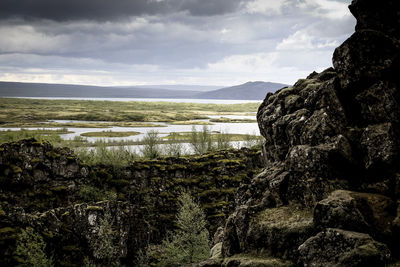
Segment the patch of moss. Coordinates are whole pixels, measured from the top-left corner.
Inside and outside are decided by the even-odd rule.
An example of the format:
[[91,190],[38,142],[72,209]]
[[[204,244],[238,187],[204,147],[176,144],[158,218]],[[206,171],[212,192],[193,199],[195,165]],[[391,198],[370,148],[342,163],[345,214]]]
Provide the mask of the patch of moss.
[[34,158],[31,160],[31,164],[37,163],[41,160],[38,158]]
[[18,166],[14,165],[10,165],[11,169],[13,172],[14,173],[22,173],[22,169]]
[[0,217],[2,217],[6,216],[6,214],[4,210],[3,211],[1,204],[0,206]]
[[210,210],[223,207],[227,205],[228,203],[225,201],[218,201],[220,202],[207,203],[202,205],[201,208],[204,210]]
[[50,151],[46,152],[46,156],[52,159],[55,159],[60,158],[61,155],[52,150],[53,151]]
[[160,183],[162,179],[159,177],[154,177],[150,178],[150,180],[152,184],[156,184]]
[[53,232],[49,231],[43,231],[42,234],[45,238],[52,239],[54,238],[54,236]]
[[279,228],[285,228],[289,227],[292,228],[296,227],[300,227],[304,225],[310,225],[313,220],[313,215],[311,210],[307,210],[301,209],[297,207],[287,206],[276,208],[269,208],[259,213],[254,217],[253,221],[260,225],[265,225],[272,229],[272,227]]
[[0,228],[0,235],[8,234],[11,233],[15,233],[16,231],[16,229],[15,228],[7,227],[3,227],[5,228]]
[[88,211],[103,211],[103,207],[99,206],[87,206],[86,209]]
[[9,227],[5,227],[0,229],[0,241],[7,242],[10,240],[15,240],[17,237],[17,230],[14,228]]
[[220,214],[216,214],[207,216],[208,219],[212,219],[226,217],[226,214],[224,213],[218,213]]
[[235,194],[237,190],[237,189],[236,187],[232,187],[230,188],[225,188],[221,189],[221,193],[226,194]]
[[66,217],[70,215],[70,213],[71,212],[67,211],[65,212],[60,216],[62,217]]
[[150,168],[150,166],[146,164],[134,162],[133,165],[134,168],[139,170],[144,169],[145,169],[149,170]]
[[171,170],[176,170],[187,169],[187,166],[182,164],[172,164],[166,167],[168,168],[166,169]]
[[219,160],[216,162],[221,163],[227,165],[227,166],[238,165],[242,162],[242,160],[230,159],[221,159],[223,160]]
[[59,193],[68,191],[68,187],[66,186],[58,186],[54,187],[51,187],[50,189],[52,192]]
[[174,178],[172,179],[175,184],[180,185],[194,185],[199,184],[199,183],[201,179],[200,177],[196,177],[192,178]]
[[199,197],[206,197],[210,195],[217,196],[219,196],[221,192],[221,189],[217,188],[213,188],[208,190],[203,191],[198,194]]
[[165,165],[155,164],[152,166],[160,170],[161,171],[165,171],[166,170],[166,166]]

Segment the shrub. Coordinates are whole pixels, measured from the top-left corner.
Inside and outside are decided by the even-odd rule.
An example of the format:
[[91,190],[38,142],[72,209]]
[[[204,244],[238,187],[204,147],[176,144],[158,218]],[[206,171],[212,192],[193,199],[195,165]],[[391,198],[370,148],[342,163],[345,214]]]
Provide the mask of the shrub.
[[147,158],[152,159],[156,158],[160,156],[160,152],[158,144],[160,140],[158,136],[158,132],[153,130],[146,132],[146,135],[142,138],[143,147],[141,150],[143,156]]
[[211,133],[208,127],[207,126],[203,126],[203,130],[198,132],[194,126],[193,125],[192,130],[190,137],[190,144],[193,150],[196,154],[203,154],[207,152],[212,150],[212,138]]
[[179,134],[174,132],[170,134],[170,136],[168,144],[166,146],[166,152],[165,154],[169,156],[174,156],[178,157],[184,154],[183,147],[183,146],[179,139]]
[[43,267],[53,266],[52,258],[48,258],[45,252],[46,245],[41,235],[37,233],[31,228],[27,228],[26,230],[22,230],[19,236],[17,241],[17,245],[15,253],[20,260],[21,261],[20,266]]
[[227,149],[232,147],[231,143],[231,139],[229,134],[222,133],[218,133],[216,136],[216,149],[218,150],[222,150]]

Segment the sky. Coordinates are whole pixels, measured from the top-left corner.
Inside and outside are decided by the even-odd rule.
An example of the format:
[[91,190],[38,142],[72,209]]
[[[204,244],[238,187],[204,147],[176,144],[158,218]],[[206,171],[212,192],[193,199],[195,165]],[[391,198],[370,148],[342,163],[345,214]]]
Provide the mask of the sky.
[[251,81],[266,81],[290,84],[314,71],[321,71],[331,66],[331,61],[333,50],[354,32],[355,20],[347,8],[351,0],[112,0],[0,0],[0,81],[86,84],[90,85],[115,86],[170,84],[231,86]]

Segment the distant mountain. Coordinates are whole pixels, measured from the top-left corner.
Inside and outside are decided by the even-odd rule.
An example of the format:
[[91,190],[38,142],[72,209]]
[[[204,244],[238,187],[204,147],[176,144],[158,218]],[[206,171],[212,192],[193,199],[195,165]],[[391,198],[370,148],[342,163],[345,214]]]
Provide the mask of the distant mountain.
[[210,91],[203,91],[207,88],[213,88],[207,86],[202,88],[201,86],[194,87],[190,86],[186,87],[187,89],[196,88],[201,90],[183,90],[184,86],[179,85],[175,90],[164,88],[161,84],[158,88],[144,87],[107,87],[82,85],[62,84],[30,83],[8,82],[0,82],[0,97],[69,97],[94,98],[98,97],[107,98],[187,98],[192,99],[196,98],[205,99],[220,99],[255,100],[262,100],[268,92],[273,92],[288,85],[278,83],[264,82],[248,82],[244,84]]
[[0,97],[87,97],[94,98],[98,97],[109,98],[193,98],[193,96],[201,93],[201,91],[179,90],[173,90],[152,88],[130,87],[106,87],[81,85],[61,84],[31,83],[7,82],[0,82]]
[[223,87],[221,86],[215,86],[209,85],[205,86],[201,85],[146,85],[142,86],[139,87],[143,88],[157,88],[161,89],[178,90],[200,91],[209,91],[213,90],[220,89]]
[[223,99],[246,100],[263,100],[268,92],[274,92],[284,87],[286,87],[289,85],[278,83],[257,81],[255,82],[249,82],[239,85],[201,93],[196,96],[196,98],[207,99]]

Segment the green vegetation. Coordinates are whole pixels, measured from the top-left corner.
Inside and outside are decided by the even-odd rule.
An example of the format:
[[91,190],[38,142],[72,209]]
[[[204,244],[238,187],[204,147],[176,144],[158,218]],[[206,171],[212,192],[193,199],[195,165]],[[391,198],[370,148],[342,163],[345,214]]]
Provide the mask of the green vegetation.
[[150,123],[136,122],[70,122],[66,123],[52,122],[46,123],[48,122],[12,122],[6,123],[1,125],[0,127],[21,128],[19,127],[28,128],[43,128],[41,127],[50,128],[63,128],[67,127],[80,128],[99,128],[122,127],[166,127],[166,125]]
[[112,220],[111,215],[108,211],[104,214],[104,218],[100,219],[100,225],[96,235],[93,239],[92,237],[90,244],[93,250],[93,255],[98,262],[100,266],[120,266],[120,261],[118,255],[119,254],[118,247],[118,241],[116,237],[118,234],[112,227]]
[[106,131],[103,131],[99,132],[90,132],[82,133],[81,136],[90,137],[126,137],[131,136],[138,135],[141,133],[139,132],[130,131],[124,132],[120,132]]
[[118,167],[127,165],[138,157],[137,154],[127,149],[122,146],[120,146],[113,148],[108,148],[105,144],[94,147],[94,149],[87,149],[83,148],[79,149],[75,149],[75,152],[80,160],[84,163],[90,165],[104,164]]
[[207,152],[212,150],[212,140],[211,135],[209,130],[205,125],[202,130],[202,131],[197,132],[194,126],[192,129],[192,132],[190,138],[190,144],[192,148],[196,154],[203,154]]
[[160,122],[183,121],[202,119],[207,119],[207,115],[224,115],[228,114],[237,115],[256,111],[260,103],[226,104],[209,104],[187,103],[155,102],[128,102],[106,101],[66,100],[53,100],[10,98],[0,98],[0,107],[2,111],[0,115],[0,121],[3,127],[21,127],[30,123],[36,123],[51,120],[72,120],[95,121],[128,122]]
[[158,132],[154,131],[149,131],[142,140],[143,144],[143,148],[141,150],[142,153],[145,158],[148,158],[153,159],[159,157],[161,154],[158,144],[159,142]]
[[169,156],[174,156],[178,157],[184,154],[186,154],[184,150],[184,148],[181,142],[182,140],[180,137],[179,133],[174,133],[176,132],[172,133],[168,136],[168,141],[169,141],[166,145],[166,152],[165,154]]
[[188,193],[184,192],[178,197],[179,209],[176,219],[177,230],[169,235],[162,243],[163,251],[160,261],[160,266],[181,266],[185,264],[196,263],[209,257],[209,234],[206,228],[206,222],[204,213],[199,206]]
[[16,141],[22,139],[30,138],[34,138],[39,141],[45,141],[43,140],[49,141],[55,143],[62,142],[62,138],[58,135],[61,134],[71,133],[71,132],[64,128],[60,129],[50,130],[43,129],[37,130],[28,130],[24,129],[17,131],[13,131],[9,130],[5,131],[0,131],[0,144],[3,143]]
[[251,123],[258,122],[254,119],[233,119],[221,117],[222,118],[218,118],[210,119],[210,122],[227,123]]
[[[244,146],[250,147],[260,145],[262,138],[254,135],[231,134],[212,132],[205,126],[211,123],[200,119],[208,119],[207,115],[246,115],[257,110],[258,103],[236,104],[205,104],[158,102],[124,102],[102,101],[58,100],[15,99],[0,98],[0,107],[2,111],[0,115],[0,127],[38,127],[55,128],[54,130],[42,129],[38,130],[0,131],[0,144],[28,138],[34,138],[40,142],[49,141],[54,147],[67,147],[72,148],[83,162],[90,165],[103,164],[119,167],[125,166],[140,156],[151,159],[161,156],[181,156],[188,153],[183,143],[189,143],[193,151],[197,154],[203,154],[210,151],[231,148],[234,141],[244,141]],[[90,127],[106,128],[114,126],[127,127],[163,127],[167,125],[157,125],[150,122],[162,122],[173,124],[196,125],[204,125],[203,130],[181,133],[172,133],[160,139],[154,130],[148,134],[141,140],[110,140],[109,137],[125,137],[140,134],[136,131],[122,132],[116,131],[88,132],[75,137],[71,140],[63,140],[59,134],[72,133],[65,127],[75,127],[79,128]],[[124,147],[133,145],[142,145],[141,154]],[[50,120],[84,120],[79,122],[56,123]],[[105,137],[90,143],[85,137]],[[226,122],[235,121],[225,118],[219,120]],[[57,158],[58,154],[51,154],[51,158]]]
[[175,125],[214,125],[213,123],[206,121],[194,120],[196,121],[176,121],[170,122],[170,124]]
[[45,250],[46,246],[45,242],[44,242],[42,237],[31,228],[27,228],[26,230],[22,230],[17,241],[17,246],[15,254],[20,262],[19,266],[40,267],[46,267],[53,266],[52,259],[47,257]]

